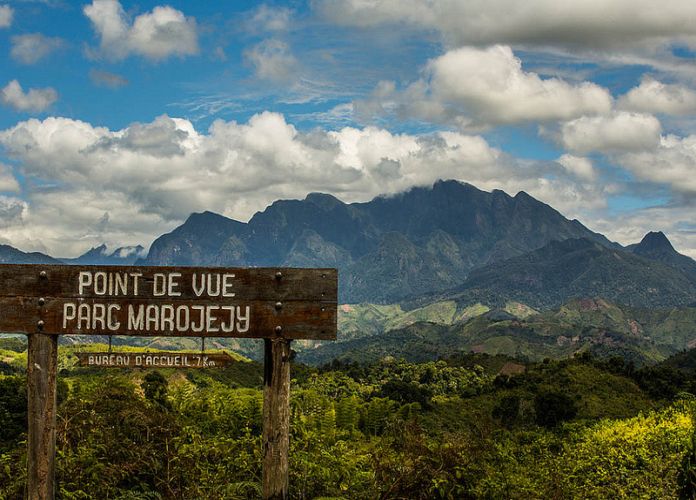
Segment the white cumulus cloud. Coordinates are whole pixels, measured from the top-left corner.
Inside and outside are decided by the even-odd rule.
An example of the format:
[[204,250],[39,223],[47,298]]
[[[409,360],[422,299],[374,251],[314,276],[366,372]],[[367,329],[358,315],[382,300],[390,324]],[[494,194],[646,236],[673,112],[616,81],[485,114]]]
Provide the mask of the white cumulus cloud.
[[91,4],[84,7],[83,12],[90,20],[100,39],[100,47],[98,53],[116,60],[122,59],[132,54],[139,55],[154,61],[165,59],[172,56],[185,56],[198,54],[197,24],[194,18],[185,16],[182,12],[169,6],[157,6],[150,12],[139,15],[131,22],[118,0],[94,0]]
[[39,112],[44,110],[51,106],[58,98],[57,92],[52,88],[46,88],[30,89],[26,93],[17,80],[11,80],[4,88],[0,89],[0,102],[19,111],[28,112]]
[[591,160],[584,157],[580,157],[568,154],[565,154],[558,158],[557,162],[567,171],[580,179],[588,181],[593,181],[597,175]]
[[613,100],[607,90],[591,82],[572,84],[557,78],[542,79],[537,73],[524,71],[520,60],[508,46],[497,45],[486,48],[465,47],[451,50],[429,62],[424,71],[426,77],[415,82],[402,91],[398,91],[392,82],[382,82],[369,99],[356,102],[357,115],[366,115],[393,110],[400,114],[423,120],[457,125],[461,127],[506,124],[535,121],[567,120],[588,114],[609,113]]
[[56,37],[48,37],[40,33],[34,33],[32,34],[17,35],[12,37],[12,47],[10,53],[13,59],[24,64],[34,64],[64,46],[63,40]]
[[[574,173],[559,172],[557,167],[541,163],[520,163],[490,145],[480,136],[445,131],[424,136],[394,133],[378,127],[299,131],[279,114],[264,111],[243,123],[216,120],[206,132],[197,132],[188,120],[162,116],[149,123],[137,123],[121,130],[111,130],[73,119],[55,117],[27,120],[0,132],[0,145],[27,181],[26,204],[17,219],[2,231],[4,236],[23,249],[42,249],[40,242],[55,255],[76,255],[105,241],[109,247],[150,243],[153,238],[182,222],[193,211],[212,210],[244,221],[278,198],[300,198],[312,191],[329,192],[346,201],[364,201],[382,193],[394,193],[416,185],[427,185],[442,177],[468,181],[484,189],[502,188],[513,194],[522,189],[573,215],[589,207],[601,207],[605,204],[603,189],[578,182]],[[47,186],[52,189],[34,191],[32,186]]]
[[696,113],[696,91],[677,84],[666,84],[652,78],[647,77],[642,79],[641,83],[620,97],[617,104],[619,108],[646,113],[659,113],[671,115],[686,115]]
[[620,155],[616,158],[620,165],[635,174],[638,178],[658,183],[667,184],[676,192],[686,193],[692,197],[696,192],[696,134],[681,138],[673,135],[662,136],[657,147],[648,150],[628,152]]
[[593,151],[608,152],[617,152],[637,150],[649,150],[655,148],[660,142],[661,127],[660,123],[654,116],[646,114],[619,111],[607,116],[584,116],[562,124],[560,132],[560,142],[565,148],[574,152],[585,153]]

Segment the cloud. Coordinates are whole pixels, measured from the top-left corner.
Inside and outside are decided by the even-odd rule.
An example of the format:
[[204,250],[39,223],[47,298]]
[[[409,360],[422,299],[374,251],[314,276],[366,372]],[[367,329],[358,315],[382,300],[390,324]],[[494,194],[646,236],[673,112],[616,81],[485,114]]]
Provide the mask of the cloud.
[[594,49],[608,47],[633,47],[638,44],[666,46],[678,40],[696,47],[696,3],[690,0],[668,0],[657,3],[652,0],[593,0],[581,2],[559,2],[555,0],[529,0],[522,2],[515,0],[434,0],[427,2],[416,0],[386,0],[377,2],[360,0],[313,0],[314,9],[336,24],[365,28],[380,28],[391,25],[438,32],[450,46],[473,45],[483,46],[498,43],[514,45],[522,44],[545,47],[556,45]]
[[0,162],[0,192],[19,192],[20,188],[19,184],[17,180],[14,176],[12,172],[11,167]]
[[4,28],[8,28],[11,26],[13,19],[14,11],[12,7],[8,5],[0,5],[0,29]]
[[[677,202],[696,200],[696,135],[681,137],[672,134],[662,135],[660,123],[653,115],[622,111],[617,111],[608,116],[584,117],[562,124],[557,138],[563,147],[575,153],[601,152],[610,163],[630,173],[637,181],[653,183],[653,191],[661,185],[669,187]],[[573,168],[574,159],[569,163],[570,155],[563,155],[558,162],[566,168]]]
[[588,181],[594,181],[597,175],[591,160],[584,157],[579,157],[568,154],[563,154],[557,161],[565,170],[580,179]]
[[369,99],[356,102],[356,113],[363,116],[388,112],[391,108],[399,114],[425,121],[455,125],[463,128],[536,121],[566,120],[587,114],[600,114],[610,112],[613,100],[607,90],[590,82],[572,84],[557,78],[542,79],[537,73],[524,71],[520,61],[507,46],[497,45],[483,49],[468,47],[451,50],[427,63],[424,72],[425,76],[402,91],[397,91],[394,82],[382,82]]
[[289,29],[292,16],[292,9],[281,7],[270,7],[266,4],[262,4],[254,11],[246,23],[247,30],[251,33],[274,33],[287,31]]
[[118,0],[93,0],[92,4],[85,6],[83,12],[90,20],[100,39],[100,49],[94,54],[103,55],[114,60],[124,59],[130,55],[138,55],[154,61],[163,60],[173,56],[181,57],[198,54],[197,26],[194,18],[185,16],[182,12],[168,6],[157,6],[150,12],[137,16],[131,23]]
[[244,52],[244,57],[253,67],[257,78],[277,82],[282,82],[290,80],[297,69],[298,62],[291,52],[290,48],[285,42],[275,39],[266,39]]
[[27,210],[27,206],[26,202],[11,196],[0,195],[0,228],[6,229],[13,227],[21,226],[23,216],[26,215]]
[[10,53],[13,59],[21,63],[29,65],[34,64],[64,46],[64,42],[61,38],[53,37],[48,37],[40,33],[34,33],[32,34],[18,35],[11,37],[12,45]]
[[616,156],[615,161],[641,179],[668,185],[677,193],[683,193],[692,198],[696,193],[696,134],[682,138],[672,135],[660,137],[659,143],[654,148],[641,151],[627,152]]
[[0,29],[10,27],[13,19],[14,11],[9,5],[0,5]]
[[117,74],[101,70],[92,69],[89,73],[90,78],[95,85],[116,89],[129,85],[129,81],[123,77]]
[[546,163],[521,163],[489,145],[483,137],[452,132],[442,132],[424,136],[397,134],[375,127],[299,131],[280,114],[265,112],[252,116],[247,123],[216,120],[206,132],[197,132],[188,120],[162,116],[149,123],[137,123],[121,130],[111,130],[81,121],[57,117],[27,120],[0,132],[0,144],[26,180],[26,205],[20,220],[2,233],[22,249],[40,249],[39,240],[56,255],[76,255],[105,241],[109,246],[147,244],[155,237],[182,222],[192,211],[213,210],[244,221],[278,198],[301,198],[313,190],[331,193],[346,201],[364,201],[382,193],[395,193],[416,185],[428,185],[443,177],[468,181],[484,189],[502,188],[511,193],[524,190],[573,215],[588,208],[605,206],[603,188],[576,181],[577,177]]
[[53,88],[31,89],[25,93],[17,80],[11,80],[4,88],[0,89],[0,101],[5,105],[13,108],[18,111],[29,112],[39,112],[44,110],[51,106],[58,98],[58,94]]
[[644,77],[639,85],[620,97],[617,104],[618,108],[628,110],[646,113],[659,113],[671,115],[688,115],[696,112],[696,92],[683,86],[674,84],[666,84],[649,77]]
[[660,123],[654,116],[640,113],[619,111],[606,116],[584,116],[562,124],[560,132],[560,142],[565,148],[574,152],[585,153],[595,151],[612,153],[639,150],[649,150],[655,148],[660,142],[661,127]]

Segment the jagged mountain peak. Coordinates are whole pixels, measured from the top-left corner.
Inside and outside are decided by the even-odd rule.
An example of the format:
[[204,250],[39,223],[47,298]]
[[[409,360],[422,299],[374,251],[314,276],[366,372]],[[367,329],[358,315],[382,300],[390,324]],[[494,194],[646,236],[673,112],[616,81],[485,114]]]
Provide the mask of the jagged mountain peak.
[[640,243],[628,246],[626,249],[635,254],[645,258],[657,261],[679,270],[692,280],[696,282],[696,261],[685,255],[679,253],[673,246],[665,234],[660,231],[646,233]]
[[101,245],[93,247],[82,255],[80,257],[84,258],[85,257],[89,257],[105,255],[107,252],[107,248],[106,244],[102,243]]
[[144,256],[144,247],[140,245],[119,247],[110,251],[106,244],[103,243],[92,248],[83,254],[76,258],[60,258],[65,263],[79,265],[132,265],[140,258]]
[[607,239],[576,222],[571,222],[553,208],[522,191],[513,197],[500,190],[489,192],[456,180],[440,180],[429,186],[417,186],[400,193],[379,196],[368,202],[345,203],[333,195],[314,192],[299,200],[278,200],[256,214],[245,224],[208,212],[191,215],[183,225],[153,242],[145,264],[234,265],[273,266],[291,263],[309,266],[336,262],[342,277],[341,300],[391,302],[415,294],[444,290],[460,283],[472,269],[538,249],[552,241],[584,237],[605,246],[612,245]]
[[651,231],[646,234],[638,245],[634,249],[634,253],[640,254],[640,253],[648,251],[665,251],[676,252],[676,251],[670,241],[662,231]]
[[632,306],[659,306],[684,305],[691,302],[696,295],[696,282],[674,263],[637,255],[626,250],[607,247],[585,237],[551,242],[544,247],[513,258],[497,262],[472,270],[461,286],[443,297],[454,298],[463,303],[480,301],[489,305],[512,300],[527,304],[537,309],[544,309],[557,306],[571,298],[598,297]]

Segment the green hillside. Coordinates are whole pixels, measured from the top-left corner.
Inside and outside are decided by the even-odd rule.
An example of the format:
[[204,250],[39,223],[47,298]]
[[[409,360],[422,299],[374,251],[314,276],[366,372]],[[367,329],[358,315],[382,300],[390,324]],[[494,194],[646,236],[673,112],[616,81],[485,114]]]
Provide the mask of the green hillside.
[[[661,309],[646,309],[621,306],[603,299],[572,299],[556,309],[540,312],[518,303],[507,303],[505,308],[487,311],[488,307],[477,304],[450,315],[455,306],[450,302],[440,302],[430,307],[424,306],[404,315],[396,308],[387,309],[395,315],[392,320],[385,320],[385,314],[373,324],[374,334],[359,336],[355,333],[347,338],[335,343],[325,343],[317,347],[300,351],[300,359],[308,363],[325,363],[334,358],[373,361],[385,356],[401,357],[411,361],[433,360],[458,353],[477,352],[509,355],[531,360],[540,360],[546,357],[561,359],[585,351],[601,357],[622,356],[638,365],[655,363],[680,350],[696,345],[696,308],[688,307]],[[420,315],[430,319],[411,324]],[[475,311],[471,316],[462,311]],[[406,322],[405,326],[397,327],[402,322]],[[442,319],[452,318],[451,323]]]
[[[435,362],[409,363],[391,357],[369,364],[335,362],[322,370],[294,364],[291,403],[290,498],[581,498],[618,498],[626,495],[649,498],[676,498],[684,457],[690,452],[695,400],[658,394],[641,384],[642,375],[615,361],[605,363],[588,356],[562,361],[524,363],[501,356],[464,354]],[[230,368],[210,370],[104,370],[76,368],[68,363],[60,370],[57,481],[61,498],[254,498],[260,495],[261,459],[261,366],[241,359]],[[25,381],[21,374],[0,374],[0,498],[22,498],[26,407]],[[23,354],[4,341],[2,353],[19,363]],[[60,346],[61,363],[69,361],[76,348]]]

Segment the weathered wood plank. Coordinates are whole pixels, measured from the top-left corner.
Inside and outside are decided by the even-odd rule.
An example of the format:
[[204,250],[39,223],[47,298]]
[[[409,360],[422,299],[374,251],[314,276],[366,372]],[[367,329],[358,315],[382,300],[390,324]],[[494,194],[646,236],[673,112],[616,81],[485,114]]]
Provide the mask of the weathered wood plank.
[[39,299],[22,297],[0,297],[0,331],[10,333],[43,333],[52,335],[67,334],[96,335],[226,337],[249,338],[285,337],[295,339],[335,339],[337,328],[337,309],[335,303],[255,301],[243,301],[235,299],[211,299],[154,301],[150,299],[115,298],[66,299],[44,298],[39,306]]
[[182,352],[167,353],[163,352],[113,352],[77,352],[78,366],[109,368],[179,368],[183,369],[218,368],[223,368],[233,362],[234,360],[228,353]]
[[29,336],[27,374],[28,419],[27,460],[27,499],[32,500],[52,500],[55,496],[55,445],[56,417],[57,337],[38,334]]
[[[138,297],[160,299],[174,296],[182,300],[219,297],[223,298],[223,290],[237,298],[245,300],[304,301],[337,302],[337,271],[333,269],[266,268],[227,268],[169,267],[35,265],[1,264],[0,269],[0,296],[11,297],[15,296],[30,297],[48,296],[58,298]],[[200,288],[204,276],[204,287]]]
[[289,483],[288,468],[290,415],[289,405],[290,383],[290,341],[286,339],[266,339],[264,355],[264,392],[263,415],[263,469],[262,492],[264,500],[284,500],[288,498],[288,487]]

